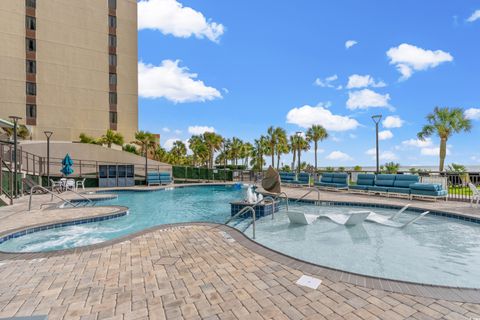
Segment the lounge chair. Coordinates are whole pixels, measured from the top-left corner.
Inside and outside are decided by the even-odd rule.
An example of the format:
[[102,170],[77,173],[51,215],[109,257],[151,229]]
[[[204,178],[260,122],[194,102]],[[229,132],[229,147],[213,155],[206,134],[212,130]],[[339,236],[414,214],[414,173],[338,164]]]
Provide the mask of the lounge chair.
[[468,185],[472,193],[471,201],[470,202],[471,206],[473,206],[474,201],[476,201],[476,205],[474,206],[478,207],[480,199],[480,191],[473,183],[469,182]]
[[320,179],[320,181],[314,183],[314,186],[324,188],[337,189],[348,189],[348,173],[323,173]]
[[289,185],[294,183],[295,180],[296,182],[296,174],[292,172],[280,172],[278,173],[280,178],[281,184],[285,185]]
[[313,223],[319,216],[311,214],[307,214],[303,212],[298,211],[294,211],[288,210],[287,215],[289,219],[291,224],[295,224],[308,225]]
[[302,186],[310,186],[310,174],[308,173],[302,172],[298,174],[295,180],[291,181],[292,184]]

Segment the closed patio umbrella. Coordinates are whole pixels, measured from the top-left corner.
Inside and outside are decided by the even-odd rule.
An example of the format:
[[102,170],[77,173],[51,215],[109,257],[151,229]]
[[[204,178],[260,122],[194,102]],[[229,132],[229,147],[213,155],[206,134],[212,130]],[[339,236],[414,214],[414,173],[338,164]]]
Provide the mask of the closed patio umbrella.
[[73,160],[71,158],[68,153],[67,154],[63,160],[62,161],[62,168],[60,171],[66,176],[68,176],[74,172],[74,171],[72,168],[73,164]]

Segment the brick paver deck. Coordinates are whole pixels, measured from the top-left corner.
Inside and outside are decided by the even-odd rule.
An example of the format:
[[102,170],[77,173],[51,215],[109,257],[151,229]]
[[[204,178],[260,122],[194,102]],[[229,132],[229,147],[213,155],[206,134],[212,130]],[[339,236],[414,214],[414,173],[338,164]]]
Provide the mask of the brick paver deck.
[[[163,226],[134,235],[128,239],[76,251],[70,250],[63,254],[28,257],[0,255],[0,317],[39,315],[47,314],[52,319],[287,319],[480,319],[480,301],[465,303],[390,292],[341,281],[333,281],[328,277],[321,277],[322,284],[315,290],[300,286],[295,283],[303,273],[314,275],[291,263],[284,263],[247,244],[238,232],[219,225],[193,225]],[[15,215],[24,214],[17,208],[14,213],[0,215],[14,222]],[[360,201],[364,197],[336,194],[322,197],[346,197]],[[8,222],[15,226],[28,225],[28,215],[21,223]],[[467,214],[477,214],[462,204]],[[389,203],[398,201],[389,199]]]

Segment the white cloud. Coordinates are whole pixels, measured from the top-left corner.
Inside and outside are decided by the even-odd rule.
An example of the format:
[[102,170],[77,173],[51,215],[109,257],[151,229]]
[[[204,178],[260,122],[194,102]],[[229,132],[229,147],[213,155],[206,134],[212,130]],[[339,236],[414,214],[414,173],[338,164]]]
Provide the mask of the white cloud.
[[[428,156],[439,156],[440,152],[440,148],[438,147],[430,147],[426,148],[421,148],[421,155]],[[447,146],[446,154],[449,155],[450,155],[450,151],[448,147]]]
[[356,139],[357,137],[358,136],[352,133],[350,133],[349,136],[351,139]]
[[[391,161],[398,160],[398,158],[396,154],[391,151],[380,151],[379,160],[384,161]],[[376,158],[376,149],[374,148],[372,148],[364,152],[368,155],[372,156],[372,160]]]
[[177,37],[187,38],[193,36],[200,38],[207,38],[212,41],[218,42],[225,29],[223,25],[206,19],[203,14],[189,7],[185,7],[180,3],[175,0],[143,0],[138,3],[138,30],[149,29],[158,30],[166,35],[170,34]]
[[362,90],[349,92],[349,98],[347,102],[347,108],[351,110],[362,109],[367,109],[373,107],[385,107],[393,109],[389,104],[390,96],[388,93],[383,95],[375,92],[369,89],[364,89]]
[[314,107],[308,105],[298,108],[294,108],[289,111],[286,117],[287,123],[292,123],[304,128],[308,128],[315,124],[323,125],[322,126],[329,131],[345,131],[355,129],[359,126],[358,121],[347,116],[335,115],[323,105],[320,104]]
[[387,84],[380,80],[381,81],[375,82],[375,81],[371,75],[362,75],[354,74],[350,76],[349,75],[348,83],[346,87],[349,89],[355,88],[374,87],[385,87],[386,85]]
[[175,134],[180,134],[183,132],[181,130],[177,129],[173,132],[175,132]]
[[331,83],[335,81],[339,78],[338,77],[337,75],[333,75],[323,79],[317,78],[314,82],[314,84],[320,87],[335,88],[333,87],[337,87]]
[[347,40],[345,43],[345,48],[348,49],[356,45],[357,43],[358,45],[358,42],[354,40]]
[[383,130],[385,131],[380,131],[379,134],[379,140],[387,140],[393,138],[393,133],[389,130]]
[[404,122],[399,116],[388,116],[382,121],[383,127],[388,128],[400,128],[403,126]]
[[164,98],[176,103],[195,102],[202,102],[219,98],[223,98],[221,94],[217,89],[205,85],[203,81],[197,79],[197,74],[193,73],[189,73],[189,69],[185,67],[179,67],[179,60],[174,61],[170,60],[163,60],[160,66],[156,66],[139,62],[138,67],[139,95],[144,98]]
[[215,132],[215,128],[214,127],[204,126],[200,126],[196,125],[198,126],[189,126],[188,128],[188,132],[191,134],[196,135],[200,135],[206,132]]
[[175,138],[171,138],[169,139],[168,139],[164,142],[163,147],[168,151],[170,151],[173,146],[173,144],[177,141],[182,139]]
[[409,44],[404,43],[396,47],[390,48],[386,53],[390,60],[390,64],[395,65],[397,69],[402,75],[401,80],[406,80],[416,71],[426,70],[430,68],[434,68],[443,63],[453,61],[453,57],[450,53],[439,50],[434,51],[430,50],[426,50]]
[[162,128],[162,131],[166,132],[170,132],[171,130],[169,129],[171,128],[166,127]]
[[326,159],[332,160],[343,161],[353,160],[353,158],[347,154],[343,152],[339,151],[332,151],[328,156],[327,154]]
[[416,147],[421,148],[431,147],[433,144],[431,138],[426,138],[425,140],[415,139],[411,139],[403,141],[402,144],[404,146]]
[[476,10],[467,20],[467,22],[473,22],[480,19],[480,10]]
[[465,113],[464,112],[466,118],[473,120],[480,120],[480,108],[470,108],[466,110]]

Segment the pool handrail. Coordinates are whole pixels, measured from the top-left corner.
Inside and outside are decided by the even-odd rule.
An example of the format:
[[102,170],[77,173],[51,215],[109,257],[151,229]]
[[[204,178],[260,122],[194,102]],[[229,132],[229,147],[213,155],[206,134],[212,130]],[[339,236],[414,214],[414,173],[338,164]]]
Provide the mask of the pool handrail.
[[315,191],[317,192],[317,201],[320,201],[320,190],[317,188],[314,187],[312,188],[305,194],[304,195],[297,199],[295,199],[295,202],[299,202],[300,201],[310,194],[311,193]]
[[89,198],[76,191],[69,189],[70,190],[66,190],[73,193],[88,201],[88,203],[92,204],[94,202]]
[[255,227],[256,215],[255,210],[253,207],[263,201],[263,199],[253,204],[255,205],[245,207],[229,219],[225,222],[225,225],[228,225],[232,220],[236,218],[241,214],[246,213],[244,212],[250,211],[252,212],[253,224],[252,223],[253,229],[253,234],[252,238],[255,239]]
[[28,211],[31,211],[31,204],[32,200],[33,192],[35,189],[39,189],[48,193],[51,194],[51,198],[53,201],[53,197],[60,199],[66,203],[67,203],[73,206],[74,207],[76,207],[76,205],[60,196],[56,194],[44,187],[39,185],[34,185],[30,190],[29,203],[28,207]]

